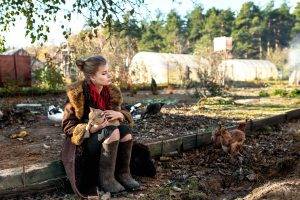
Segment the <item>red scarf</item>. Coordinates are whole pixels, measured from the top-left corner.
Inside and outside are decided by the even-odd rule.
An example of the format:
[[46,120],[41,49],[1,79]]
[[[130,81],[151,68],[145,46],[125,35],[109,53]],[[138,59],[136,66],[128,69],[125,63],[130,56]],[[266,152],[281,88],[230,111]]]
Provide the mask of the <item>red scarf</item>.
[[93,101],[95,106],[98,108],[96,109],[107,110],[108,110],[110,106],[109,104],[110,98],[110,96],[108,86],[103,86],[102,90],[101,91],[99,95],[99,89],[91,82],[88,84],[89,88],[89,92],[91,97],[91,101]]

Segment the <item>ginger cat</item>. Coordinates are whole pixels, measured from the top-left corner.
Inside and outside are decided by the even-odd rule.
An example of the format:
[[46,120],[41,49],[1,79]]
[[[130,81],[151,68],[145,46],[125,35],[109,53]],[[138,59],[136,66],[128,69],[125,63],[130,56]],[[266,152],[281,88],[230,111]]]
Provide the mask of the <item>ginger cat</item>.
[[[105,120],[106,118],[104,114],[104,111],[100,109],[91,108],[90,106],[89,120],[88,123],[88,131],[90,127],[91,128],[92,124],[94,126],[98,126],[102,124]],[[107,126],[119,126],[120,124],[119,120],[112,120],[114,121],[109,121],[109,122]]]

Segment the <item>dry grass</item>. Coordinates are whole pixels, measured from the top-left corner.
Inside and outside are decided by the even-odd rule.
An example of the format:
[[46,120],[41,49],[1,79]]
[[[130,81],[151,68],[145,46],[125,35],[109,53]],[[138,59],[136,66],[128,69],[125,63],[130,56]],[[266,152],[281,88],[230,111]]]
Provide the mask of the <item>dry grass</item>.
[[278,182],[268,183],[260,187],[253,190],[250,194],[243,198],[245,200],[260,200],[267,199],[278,200],[295,199],[299,198],[300,194],[300,179],[294,179],[290,180],[286,180]]

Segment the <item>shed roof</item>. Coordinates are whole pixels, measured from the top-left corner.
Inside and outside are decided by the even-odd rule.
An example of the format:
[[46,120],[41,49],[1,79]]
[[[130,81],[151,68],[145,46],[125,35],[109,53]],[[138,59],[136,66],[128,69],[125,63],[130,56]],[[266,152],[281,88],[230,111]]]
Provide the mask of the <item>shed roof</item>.
[[29,53],[25,50],[22,48],[18,48],[20,49],[13,49],[6,51],[0,54],[3,55],[14,55],[20,53],[18,52],[22,52],[29,55]]

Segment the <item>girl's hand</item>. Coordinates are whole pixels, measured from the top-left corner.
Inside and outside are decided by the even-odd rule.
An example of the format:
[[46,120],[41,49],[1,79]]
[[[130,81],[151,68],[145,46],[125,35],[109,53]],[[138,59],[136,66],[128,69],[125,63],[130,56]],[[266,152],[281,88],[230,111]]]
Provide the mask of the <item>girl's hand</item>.
[[100,129],[105,128],[108,124],[108,120],[106,119],[104,119],[103,123],[102,123],[99,125],[91,125],[90,129],[89,130],[90,133],[94,133],[99,131]]
[[108,118],[108,121],[119,120],[123,121],[124,117],[122,113],[117,111],[111,110],[105,110],[104,113],[105,117]]

